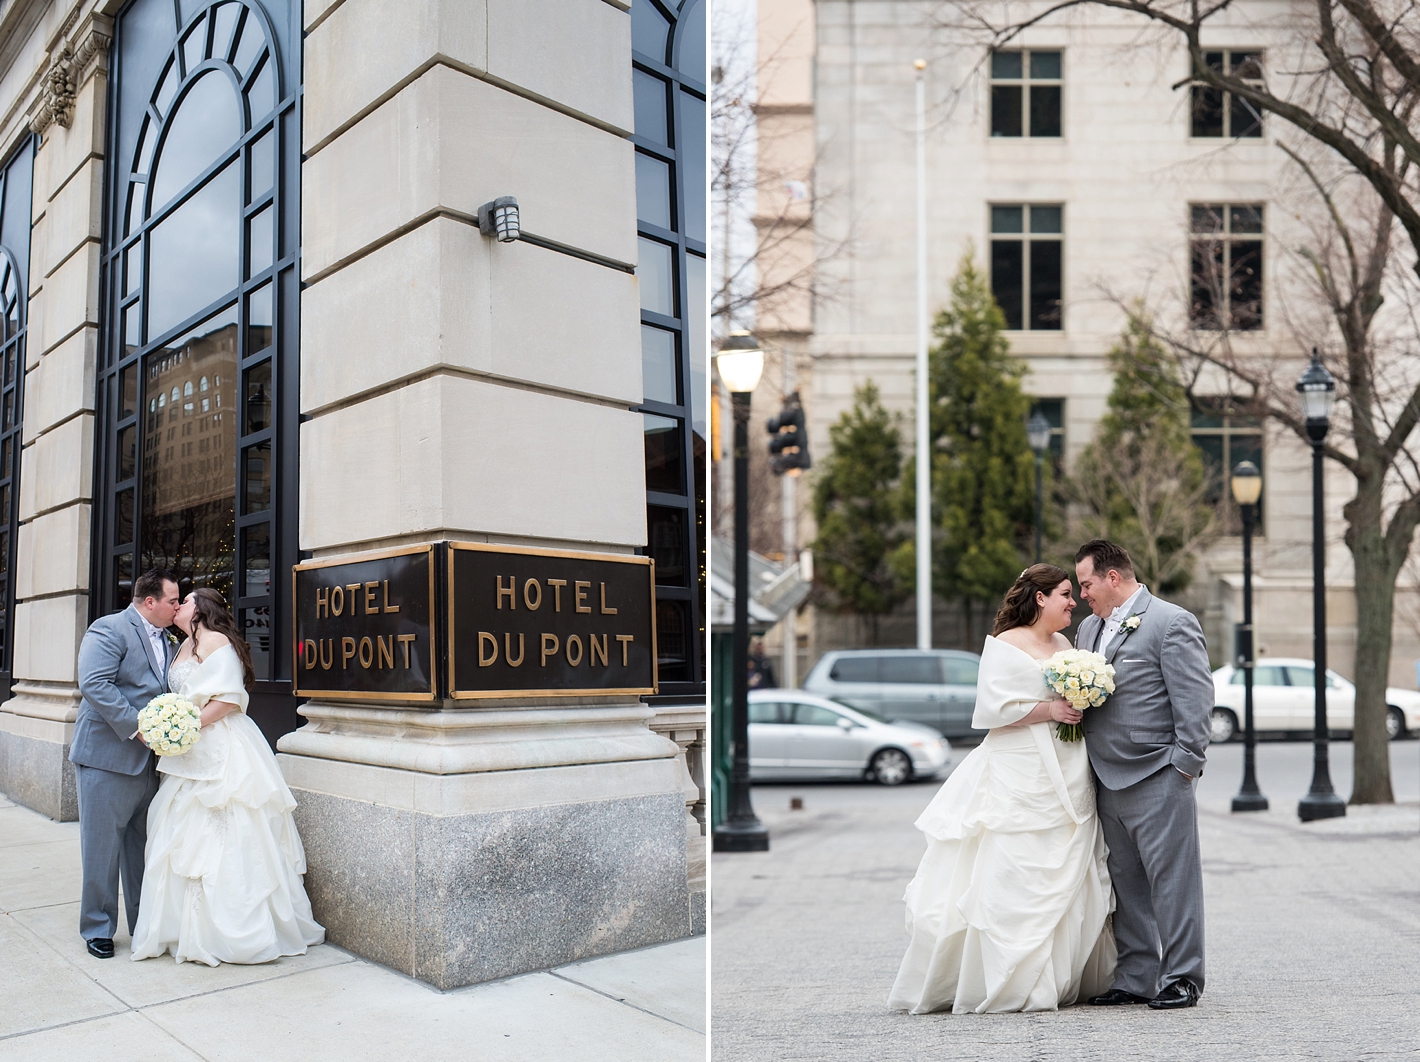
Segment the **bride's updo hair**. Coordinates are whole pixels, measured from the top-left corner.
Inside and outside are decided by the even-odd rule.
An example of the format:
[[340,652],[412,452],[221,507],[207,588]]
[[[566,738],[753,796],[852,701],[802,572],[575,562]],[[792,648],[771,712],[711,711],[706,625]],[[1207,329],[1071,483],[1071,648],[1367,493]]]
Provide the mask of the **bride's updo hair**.
[[1040,563],[1031,566],[1024,570],[1007,592],[996,614],[992,635],[997,636],[1015,627],[1028,626],[1035,622],[1041,611],[1036,599],[1037,591],[1048,596],[1063,582],[1071,577],[1065,570],[1052,564]]
[[249,646],[240,632],[223,596],[214,589],[204,587],[193,590],[190,595],[195,607],[193,630],[194,638],[199,627],[224,635],[235,650],[241,663],[246,689],[250,690],[254,682],[254,673]]

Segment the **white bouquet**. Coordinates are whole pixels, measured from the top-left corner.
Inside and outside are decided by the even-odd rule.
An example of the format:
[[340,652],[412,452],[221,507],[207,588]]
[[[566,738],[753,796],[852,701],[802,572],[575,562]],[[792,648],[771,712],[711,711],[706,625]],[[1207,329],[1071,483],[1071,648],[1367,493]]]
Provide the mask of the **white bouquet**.
[[[1101,705],[1115,689],[1114,670],[1103,655],[1091,651],[1072,649],[1058,652],[1041,664],[1045,680],[1050,689],[1068,701],[1072,707],[1080,711]],[[1082,725],[1057,723],[1057,734],[1064,741],[1079,741],[1083,734]]]
[[187,752],[198,740],[201,727],[200,711],[190,701],[175,693],[166,693],[154,698],[138,713],[139,731],[150,749],[160,756],[180,755]]

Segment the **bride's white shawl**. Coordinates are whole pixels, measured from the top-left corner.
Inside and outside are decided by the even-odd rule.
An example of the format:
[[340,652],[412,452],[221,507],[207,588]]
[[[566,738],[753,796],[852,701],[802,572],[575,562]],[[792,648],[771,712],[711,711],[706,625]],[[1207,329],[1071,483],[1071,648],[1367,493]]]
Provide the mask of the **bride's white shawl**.
[[[178,692],[201,710],[212,700],[234,703],[244,713],[249,701],[240,660],[235,649],[228,644],[215,651],[193,671]],[[159,757],[158,770],[163,773],[196,780],[217,779],[223,772],[230,752],[231,736],[225,719],[204,726],[195,745],[187,752],[180,755]]]
[[1019,722],[1039,703],[1052,697],[1045,683],[1040,664],[1024,651],[992,636],[987,636],[978,672],[977,697],[972,723],[973,729],[993,729]]

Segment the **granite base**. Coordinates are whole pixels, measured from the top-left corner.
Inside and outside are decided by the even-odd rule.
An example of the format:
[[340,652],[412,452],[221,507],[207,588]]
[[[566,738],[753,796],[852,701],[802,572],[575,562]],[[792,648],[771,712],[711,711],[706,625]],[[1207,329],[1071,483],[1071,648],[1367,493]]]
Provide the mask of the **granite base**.
[[0,728],[0,791],[12,800],[61,822],[77,821],[78,809],[74,769],[68,758],[69,744],[29,736]]

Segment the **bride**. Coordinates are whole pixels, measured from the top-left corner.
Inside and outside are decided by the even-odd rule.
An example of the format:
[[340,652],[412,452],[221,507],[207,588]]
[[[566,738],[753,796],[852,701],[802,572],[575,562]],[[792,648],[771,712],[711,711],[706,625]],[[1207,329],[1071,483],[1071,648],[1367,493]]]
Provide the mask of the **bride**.
[[200,708],[202,726],[198,742],[185,754],[159,757],[158,769],[164,776],[149,810],[143,893],[132,944],[132,960],[172,953],[177,962],[260,964],[283,955],[301,954],[324,939],[324,929],[314,921],[302,880],[306,857],[291,813],[296,804],[261,731],[245,713],[253,675],[250,652],[219,592],[204,587],[189,593],[174,620],[188,636],[169,668],[168,686]]
[[891,1008],[920,1014],[950,1008],[955,1013],[1051,1010],[1109,989],[1117,953],[1109,919],[1113,898],[1101,828],[1095,812],[1095,791],[1083,741],[1063,742],[1055,734],[1056,722],[1077,723],[1082,714],[1054,696],[1043,680],[1041,662],[1071,645],[1061,634],[1075,606],[1068,573],[1053,565],[1037,564],[1023,571],[1004,598],[982,655],[973,727],[990,731],[949,777],[915,825],[927,835],[928,848],[905,895],[911,940],[888,1000]]

